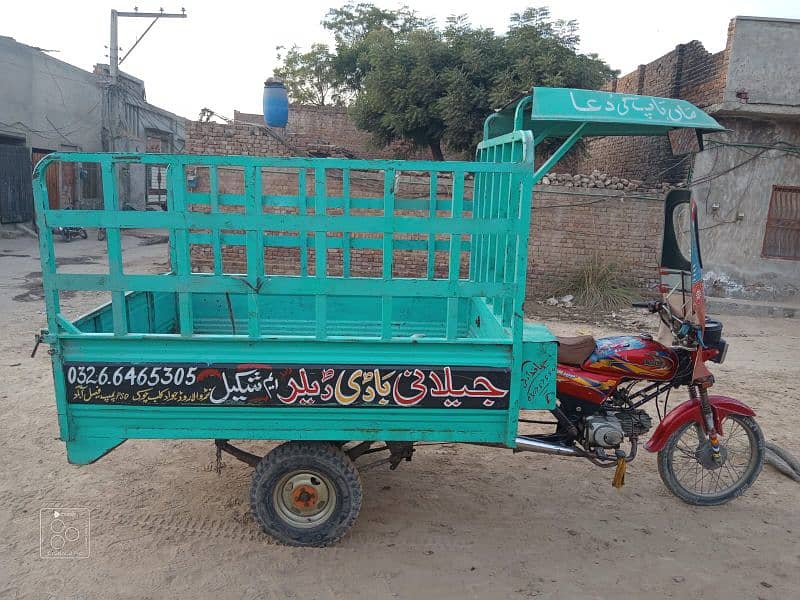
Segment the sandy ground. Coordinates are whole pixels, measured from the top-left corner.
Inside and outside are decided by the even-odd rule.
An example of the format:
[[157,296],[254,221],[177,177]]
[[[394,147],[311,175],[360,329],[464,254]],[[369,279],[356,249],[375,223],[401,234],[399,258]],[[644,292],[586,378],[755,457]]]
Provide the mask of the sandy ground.
[[[643,452],[630,468],[622,491],[611,488],[611,473],[576,460],[462,445],[424,446],[394,473],[381,468],[364,473],[365,500],[361,514],[351,533],[333,549],[300,549],[277,546],[255,527],[248,510],[250,467],[229,458],[220,475],[213,471],[214,454],[212,442],[129,441],[93,466],[69,466],[58,436],[48,355],[44,346],[34,359],[29,358],[34,333],[45,324],[41,302],[36,299],[38,259],[33,239],[0,240],[2,339],[0,403],[0,598],[564,598],[800,598],[800,487],[767,468],[748,494],[729,505],[710,509],[691,508],[669,494],[658,477],[654,457]],[[800,456],[800,415],[800,320],[729,317],[724,325],[731,347],[727,364],[716,368],[718,392],[734,395],[754,405],[767,436]],[[51,506],[91,508],[91,556],[85,560],[40,559],[40,509]],[[143,246],[137,238],[126,238],[125,246],[133,261],[146,269],[163,258],[164,245]],[[99,256],[101,246],[91,239],[58,246],[62,257]],[[556,332],[612,333],[602,326],[550,322]],[[91,308],[99,298],[75,296],[65,301],[69,315]],[[253,447],[266,452],[269,443]]]

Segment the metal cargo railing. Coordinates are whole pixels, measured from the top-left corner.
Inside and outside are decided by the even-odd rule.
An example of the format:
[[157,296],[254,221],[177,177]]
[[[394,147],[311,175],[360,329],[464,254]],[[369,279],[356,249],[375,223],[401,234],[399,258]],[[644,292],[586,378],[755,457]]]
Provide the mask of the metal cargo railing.
[[[430,340],[467,340],[473,337],[468,321],[473,311],[489,310],[499,324],[482,338],[508,343],[521,329],[532,183],[532,164],[522,131],[518,141],[481,148],[476,162],[378,161],[230,156],[59,153],[48,155],[36,167],[34,188],[50,331],[71,335],[131,335],[129,304],[137,293],[174,294],[176,310],[174,331],[136,331],[137,335],[203,336],[193,296],[215,294],[236,299],[239,325],[226,334],[253,338],[276,337],[264,328],[265,297],[276,296],[306,299],[314,329],[300,336],[326,340],[338,335],[331,309],[337,298],[356,298],[379,311],[373,327],[346,331],[347,337],[391,340],[410,336],[397,319],[398,308],[426,299],[441,305],[441,328],[425,335]],[[101,210],[61,210],[48,207],[44,171],[56,161],[99,164],[104,202]],[[69,226],[106,229],[109,273],[59,273],[54,256],[53,228]],[[167,166],[166,211],[123,210],[119,203],[120,169],[131,164]],[[126,273],[122,265],[122,233],[135,228],[164,229],[169,235],[170,273],[162,275]],[[85,331],[66,318],[59,308],[59,293],[73,290],[110,291],[111,325],[107,331]],[[239,257],[239,270],[226,264],[232,256]],[[206,269],[192,264],[205,254]],[[238,184],[225,184],[233,172]],[[280,337],[299,337],[285,331]]]

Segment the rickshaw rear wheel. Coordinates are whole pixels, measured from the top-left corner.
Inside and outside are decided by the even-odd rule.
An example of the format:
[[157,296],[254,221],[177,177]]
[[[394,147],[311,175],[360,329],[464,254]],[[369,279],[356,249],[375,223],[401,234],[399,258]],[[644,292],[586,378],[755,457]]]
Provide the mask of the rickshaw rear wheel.
[[328,546],[340,540],[354,524],[360,510],[362,499],[362,487],[359,475],[354,463],[341,449],[328,442],[287,442],[275,448],[260,461],[253,473],[250,498],[252,515],[266,533],[285,545],[321,547]]

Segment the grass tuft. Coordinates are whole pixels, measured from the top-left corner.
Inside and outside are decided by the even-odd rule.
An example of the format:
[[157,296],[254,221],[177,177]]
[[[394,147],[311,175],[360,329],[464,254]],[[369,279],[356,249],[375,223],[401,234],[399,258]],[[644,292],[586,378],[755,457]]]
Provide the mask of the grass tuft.
[[590,309],[606,311],[614,310],[630,306],[630,302],[639,295],[636,286],[632,282],[624,267],[595,252],[584,264],[573,272],[572,276],[568,278],[565,288],[559,291],[560,294],[571,294],[575,296],[576,303]]

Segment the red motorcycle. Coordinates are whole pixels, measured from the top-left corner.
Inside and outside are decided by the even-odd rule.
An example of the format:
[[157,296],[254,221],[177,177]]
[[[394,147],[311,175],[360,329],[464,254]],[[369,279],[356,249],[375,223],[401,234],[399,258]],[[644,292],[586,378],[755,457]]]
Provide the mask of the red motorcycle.
[[[659,338],[671,337],[671,343],[662,344],[649,335],[615,336],[596,340],[590,336],[559,339],[557,379],[558,406],[552,411],[558,422],[555,434],[535,437],[542,445],[563,447],[561,454],[584,456],[599,466],[617,466],[615,486],[623,484],[625,465],[636,457],[639,439],[651,429],[652,417],[640,406],[655,399],[659,422],[644,448],[658,454],[658,471],[667,488],[687,503],[704,506],[723,504],[741,495],[758,477],[765,458],[765,440],[750,407],[731,397],[708,394],[714,379],[705,368],[705,361],[722,363],[728,346],[722,336],[722,324],[700,314],[704,326],[700,326],[691,304],[702,305],[702,296],[690,282],[702,281],[695,211],[690,229],[677,214],[689,204],[687,192],[673,192],[668,198],[661,267],[663,301],[633,303],[660,316],[663,325]],[[690,399],[667,411],[670,391],[679,387],[686,387]],[[677,244],[680,230],[691,231],[692,260],[687,259]]]

